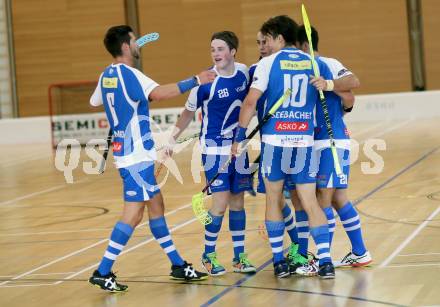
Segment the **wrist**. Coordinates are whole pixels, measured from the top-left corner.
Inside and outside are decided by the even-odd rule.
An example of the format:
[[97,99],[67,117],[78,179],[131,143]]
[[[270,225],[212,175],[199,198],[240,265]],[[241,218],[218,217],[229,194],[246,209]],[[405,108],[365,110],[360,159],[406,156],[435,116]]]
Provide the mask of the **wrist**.
[[333,80],[325,80],[326,82],[326,87],[325,91],[333,91],[334,89],[334,84]]
[[349,107],[343,106],[343,111],[347,113],[351,112],[353,108],[353,106]]
[[236,132],[235,138],[234,141],[239,143],[246,139],[246,130],[248,129],[240,126],[238,126]]
[[177,85],[179,89],[180,93],[184,93],[201,84],[198,82],[200,81],[198,77],[196,76],[194,76],[189,78],[178,82]]

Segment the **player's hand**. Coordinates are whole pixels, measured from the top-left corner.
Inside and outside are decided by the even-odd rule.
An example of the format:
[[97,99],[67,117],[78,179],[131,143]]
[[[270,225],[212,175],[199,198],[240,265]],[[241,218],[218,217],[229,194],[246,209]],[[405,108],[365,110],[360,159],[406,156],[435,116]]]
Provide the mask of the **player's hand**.
[[198,75],[197,75],[200,81],[201,86],[203,84],[210,83],[214,81],[217,75],[213,70],[208,70],[200,72]]
[[164,158],[168,158],[172,156],[174,151],[174,148],[176,144],[176,140],[172,136],[168,139],[167,143],[163,146],[164,152]]
[[236,142],[235,141],[232,145],[231,150],[231,155],[233,156],[237,156],[239,155],[239,151],[240,143]]
[[317,90],[326,91],[327,89],[327,81],[322,77],[321,76],[317,78],[313,76],[310,80],[309,83],[313,85]]

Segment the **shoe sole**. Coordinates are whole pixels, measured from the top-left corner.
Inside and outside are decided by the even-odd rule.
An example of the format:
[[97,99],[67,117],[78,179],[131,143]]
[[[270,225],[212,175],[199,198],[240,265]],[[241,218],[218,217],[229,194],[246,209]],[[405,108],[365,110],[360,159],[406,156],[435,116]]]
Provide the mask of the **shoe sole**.
[[243,270],[239,269],[235,269],[235,267],[233,271],[235,273],[242,273],[247,274],[256,273],[256,269],[255,268],[251,269]]
[[202,281],[208,279],[208,276],[204,276],[196,279],[196,278],[189,279],[173,277],[174,276],[170,276],[170,279],[175,280],[182,281],[186,281],[190,282],[195,281]]
[[96,284],[93,283],[89,281],[90,284],[104,291],[112,293],[121,293],[126,292],[128,291],[128,287],[124,290],[109,290],[101,287],[100,285]]
[[373,261],[374,260],[369,260],[371,261],[361,263],[345,264],[343,264],[339,262],[335,262],[333,263],[335,268],[343,268],[360,267],[366,267],[370,266],[370,265]]
[[318,272],[310,273],[303,273],[295,272],[296,275],[304,276],[306,277],[310,277],[317,276],[318,274]]
[[290,272],[286,272],[288,273],[284,273],[280,275],[274,275],[278,278],[283,278],[290,277],[291,273],[290,275]]
[[335,279],[335,275],[327,275],[325,276],[319,276],[320,279]]
[[202,266],[205,271],[206,271],[209,276],[213,276],[214,277],[224,275],[226,272],[226,270],[218,273],[213,274],[208,271],[208,268],[207,270],[202,260],[201,262]]

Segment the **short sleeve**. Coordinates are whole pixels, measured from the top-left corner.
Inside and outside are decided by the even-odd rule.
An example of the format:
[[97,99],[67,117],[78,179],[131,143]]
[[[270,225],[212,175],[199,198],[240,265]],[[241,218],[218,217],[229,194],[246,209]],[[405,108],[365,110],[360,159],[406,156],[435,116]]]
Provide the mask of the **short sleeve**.
[[337,79],[350,75],[352,75],[352,72],[345,67],[342,63],[337,60],[332,58],[328,58],[326,62],[333,76],[333,79]]
[[318,61],[319,68],[320,74],[324,79],[329,80],[334,80],[333,75],[330,70],[330,69],[327,64],[322,61]]
[[200,86],[197,86],[191,90],[187,100],[185,104],[185,108],[189,111],[195,112],[196,111],[198,107],[199,101],[198,97],[199,95]]
[[[159,84],[145,75],[143,73],[136,69],[132,68],[131,70],[134,74],[140,85],[142,89],[142,92],[145,97],[144,98],[149,101],[149,97],[151,93],[155,88],[159,86]],[[142,98],[144,97],[140,97],[138,98]],[[139,99],[134,99],[137,100]]]
[[97,86],[94,91],[90,99],[90,105],[94,106],[95,107],[99,106],[103,104],[102,96],[101,85],[103,73],[101,73]]
[[270,70],[271,69],[271,65],[273,62],[274,57],[272,56],[268,56],[270,57],[263,58],[256,66],[251,85],[250,87],[253,88],[257,89],[262,92],[265,92],[268,86]]

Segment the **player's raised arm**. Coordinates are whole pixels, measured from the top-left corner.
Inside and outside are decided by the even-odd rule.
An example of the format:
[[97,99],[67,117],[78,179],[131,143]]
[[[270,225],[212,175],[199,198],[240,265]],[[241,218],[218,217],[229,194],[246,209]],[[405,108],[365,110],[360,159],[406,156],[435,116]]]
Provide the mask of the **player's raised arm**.
[[159,101],[168,99],[173,98],[182,94],[192,89],[197,86],[212,82],[213,82],[216,76],[215,72],[211,70],[207,70],[201,72],[197,75],[181,81],[180,82],[163,85],[156,87],[150,94],[148,98],[149,101]]

